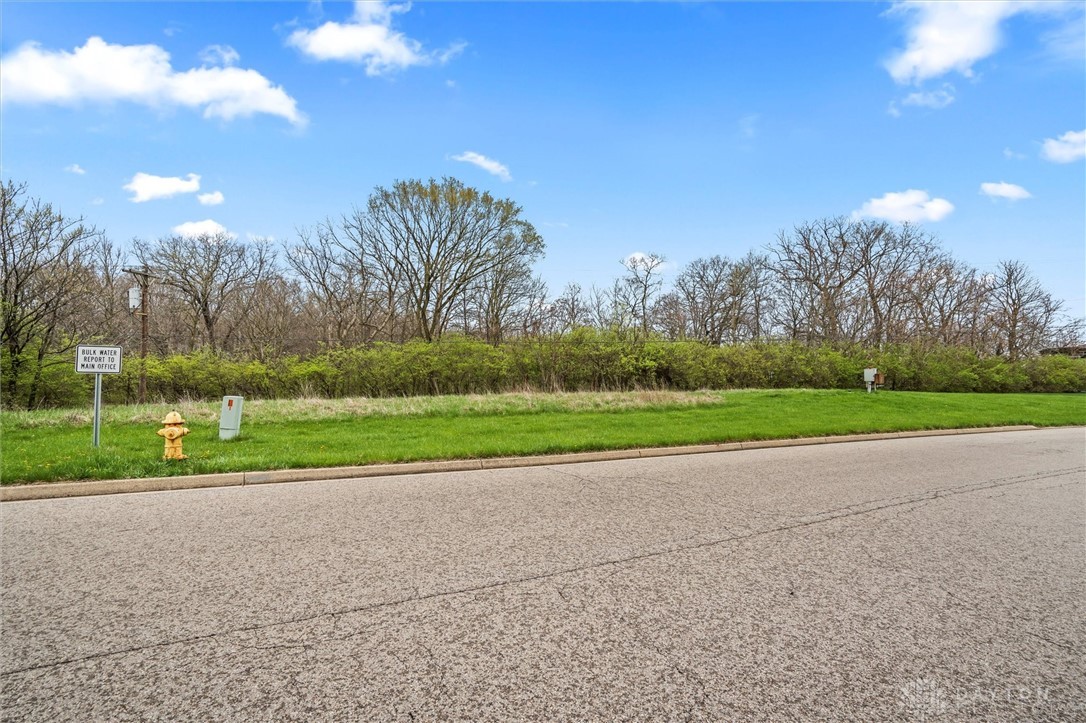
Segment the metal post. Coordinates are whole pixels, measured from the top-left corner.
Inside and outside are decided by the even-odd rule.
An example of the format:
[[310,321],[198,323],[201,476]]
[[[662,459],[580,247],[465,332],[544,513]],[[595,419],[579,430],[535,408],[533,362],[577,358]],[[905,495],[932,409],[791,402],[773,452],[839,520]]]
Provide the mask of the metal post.
[[149,303],[149,290],[150,280],[160,278],[151,274],[147,266],[143,265],[140,269],[130,268],[123,269],[124,271],[133,275],[139,283],[141,291],[141,305],[138,313],[141,317],[141,353],[140,374],[138,392],[138,402],[142,404],[146,403],[146,359],[148,351],[149,327],[149,318],[150,314]]
[[93,439],[93,446],[97,449],[100,445],[100,430],[101,402],[102,374],[95,374],[94,395]]
[[144,266],[143,282],[141,286],[141,310],[142,314],[141,333],[141,357],[138,401],[141,405],[146,403],[146,360],[148,348],[149,298],[149,285],[146,266]]

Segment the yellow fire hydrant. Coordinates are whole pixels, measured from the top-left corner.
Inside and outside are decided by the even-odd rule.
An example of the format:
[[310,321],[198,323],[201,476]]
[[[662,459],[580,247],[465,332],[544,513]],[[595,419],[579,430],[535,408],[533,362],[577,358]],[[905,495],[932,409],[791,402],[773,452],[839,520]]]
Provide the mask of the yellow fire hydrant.
[[165,450],[164,459],[187,459],[187,455],[182,453],[182,437],[189,434],[190,430],[183,426],[185,420],[176,411],[172,411],[163,419],[164,429],[157,430],[157,434],[165,439]]

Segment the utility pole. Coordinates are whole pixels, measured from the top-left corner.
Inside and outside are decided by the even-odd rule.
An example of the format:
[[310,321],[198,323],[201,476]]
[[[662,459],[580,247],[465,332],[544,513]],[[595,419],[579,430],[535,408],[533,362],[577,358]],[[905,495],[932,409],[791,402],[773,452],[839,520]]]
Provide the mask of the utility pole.
[[[141,357],[138,402],[142,404],[146,403],[146,358],[148,350],[149,322],[150,311],[149,304],[149,289],[150,279],[160,278],[150,274],[146,265],[139,269],[133,268],[124,268],[123,271],[132,274],[138,282],[141,294],[139,311],[133,313],[141,317]],[[134,308],[130,296],[130,308]]]

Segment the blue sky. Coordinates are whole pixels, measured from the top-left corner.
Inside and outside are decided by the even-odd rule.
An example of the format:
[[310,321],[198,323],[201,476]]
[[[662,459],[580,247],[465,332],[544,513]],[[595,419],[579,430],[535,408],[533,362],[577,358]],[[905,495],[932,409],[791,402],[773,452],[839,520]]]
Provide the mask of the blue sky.
[[959,257],[985,271],[1004,258],[1021,259],[1077,315],[1086,304],[1086,21],[1082,2],[800,3],[288,3],[28,3],[5,1],[1,6],[2,172],[69,214],[84,216],[119,243],[210,228],[290,242],[298,229],[362,206],[373,188],[400,179],[451,176],[517,202],[548,243],[539,271],[556,295],[567,282],[606,284],[622,271],[619,261],[633,252],[662,252],[673,270],[701,255],[741,256],[803,220],[852,214],[920,223]]

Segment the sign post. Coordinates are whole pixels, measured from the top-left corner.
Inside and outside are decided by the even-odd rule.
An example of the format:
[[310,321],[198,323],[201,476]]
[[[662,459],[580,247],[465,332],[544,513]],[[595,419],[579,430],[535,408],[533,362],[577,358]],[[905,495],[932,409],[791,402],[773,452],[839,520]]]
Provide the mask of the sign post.
[[136,315],[141,317],[141,358],[139,388],[139,396],[138,400],[140,404],[146,403],[146,360],[148,349],[148,326],[150,313],[149,300],[149,289],[150,279],[160,279],[150,273],[146,265],[140,269],[132,268],[125,268],[124,271],[133,275],[137,280],[139,284],[138,288],[129,289],[129,309]]
[[93,418],[93,447],[98,448],[100,444],[101,388],[103,374],[121,374],[122,348],[118,346],[100,346],[78,345],[77,350],[75,369],[77,373],[91,373],[95,374]]

